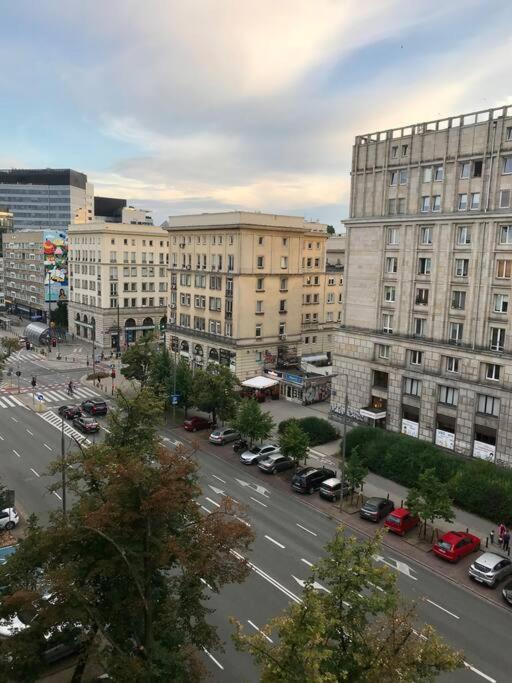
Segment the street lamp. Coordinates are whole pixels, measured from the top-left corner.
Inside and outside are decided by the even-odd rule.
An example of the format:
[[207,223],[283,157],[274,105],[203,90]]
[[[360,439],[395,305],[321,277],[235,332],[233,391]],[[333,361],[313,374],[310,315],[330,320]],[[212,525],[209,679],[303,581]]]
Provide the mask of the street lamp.
[[340,512],[343,512],[343,499],[345,478],[346,456],[346,444],[347,422],[348,398],[348,374],[340,374],[339,376],[344,378],[345,382],[345,396],[343,416],[343,438],[341,454],[341,472],[340,476],[341,480],[340,505]]

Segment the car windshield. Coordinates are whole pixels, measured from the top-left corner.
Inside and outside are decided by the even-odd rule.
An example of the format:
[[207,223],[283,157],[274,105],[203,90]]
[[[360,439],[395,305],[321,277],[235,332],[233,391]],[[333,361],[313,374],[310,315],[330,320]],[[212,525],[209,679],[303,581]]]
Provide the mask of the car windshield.
[[262,450],[262,448],[260,447],[254,447],[250,449],[249,448],[249,452],[253,454],[259,454]]
[[377,505],[374,503],[366,502],[365,506],[364,504],[364,509],[371,511],[373,511],[377,510]]
[[82,418],[83,422],[89,424],[94,424],[96,423],[94,419],[92,418]]
[[474,564],[474,568],[483,573],[488,573],[490,572],[492,568],[486,566],[475,561]]
[[401,518],[395,515],[392,515],[392,514],[387,517],[387,521],[392,523],[395,524],[400,524]]
[[443,549],[447,550],[451,550],[452,546],[453,545],[444,540],[439,540],[438,542],[438,546]]

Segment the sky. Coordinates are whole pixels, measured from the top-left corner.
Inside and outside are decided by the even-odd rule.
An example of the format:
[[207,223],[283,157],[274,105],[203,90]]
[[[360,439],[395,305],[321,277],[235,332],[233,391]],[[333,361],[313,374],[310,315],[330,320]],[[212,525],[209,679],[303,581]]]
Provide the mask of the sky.
[[512,103],[511,59],[512,49],[512,3],[502,0],[212,0],[19,0],[15,3],[0,2],[0,167],[70,167],[86,173],[99,195],[127,198],[131,205],[152,209],[157,224],[170,215],[240,209],[300,215],[339,227],[348,210],[352,145],[356,135]]

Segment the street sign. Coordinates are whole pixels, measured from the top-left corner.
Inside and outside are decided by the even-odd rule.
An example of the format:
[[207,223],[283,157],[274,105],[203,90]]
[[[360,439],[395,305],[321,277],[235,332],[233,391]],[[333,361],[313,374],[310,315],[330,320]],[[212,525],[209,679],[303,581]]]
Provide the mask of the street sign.
[[21,376],[21,371],[17,370],[15,373],[17,377]]
[[35,397],[38,401],[44,401],[44,395],[41,393],[37,393],[36,392]]
[[178,393],[174,394],[171,394],[170,397],[170,401],[172,406],[178,405],[181,395]]

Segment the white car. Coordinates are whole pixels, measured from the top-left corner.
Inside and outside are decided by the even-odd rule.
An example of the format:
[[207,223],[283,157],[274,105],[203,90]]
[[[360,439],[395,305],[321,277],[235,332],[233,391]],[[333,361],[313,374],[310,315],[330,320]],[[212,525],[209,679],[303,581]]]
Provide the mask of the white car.
[[240,461],[244,464],[249,465],[256,464],[271,455],[280,453],[279,445],[271,444],[266,444],[259,446],[255,446],[243,452],[240,457]]
[[10,530],[14,528],[19,522],[19,516],[15,508],[5,508],[0,513],[0,530]]

